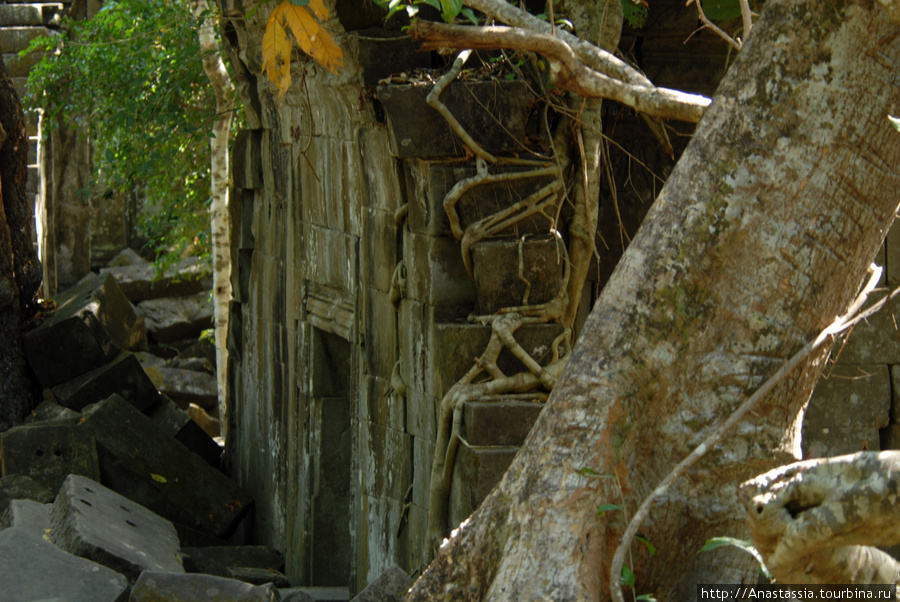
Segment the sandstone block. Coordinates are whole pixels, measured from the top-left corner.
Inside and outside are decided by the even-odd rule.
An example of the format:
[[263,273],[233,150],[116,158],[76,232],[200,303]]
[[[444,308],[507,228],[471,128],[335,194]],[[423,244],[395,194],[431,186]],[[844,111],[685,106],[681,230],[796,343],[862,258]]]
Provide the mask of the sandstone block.
[[472,445],[481,446],[487,445],[521,446],[544,407],[544,403],[523,401],[509,401],[500,399],[495,401],[481,401],[467,402],[464,407],[462,436]]
[[468,517],[478,506],[500,480],[518,451],[518,447],[484,446],[473,446],[461,439],[455,461],[450,496],[449,522],[448,527],[453,528]]
[[51,543],[20,528],[11,528],[0,531],[0,581],[3,585],[3,600],[10,602],[28,602],[36,600],[64,600],[68,602],[125,602],[128,598],[128,582],[125,577],[104,566],[83,558],[67,553]]
[[200,574],[183,574],[152,571],[145,571],[135,583],[128,602],[156,602],[164,600],[168,602],[216,602],[222,600],[233,602],[277,602],[281,600],[277,589],[270,584],[257,586],[232,579]]
[[153,420],[165,433],[179,441],[213,467],[218,468],[220,464],[222,449],[191,417],[188,413],[181,409],[170,399],[163,395],[158,403],[148,409],[145,414]]
[[56,298],[58,305],[54,313],[39,326],[25,335],[24,341],[27,360],[41,384],[48,388],[67,381],[99,367],[111,360],[122,349],[130,349],[144,341],[145,328],[112,276],[101,277],[91,274]]
[[103,484],[170,520],[218,537],[228,535],[253,502],[250,495],[179,442],[172,439],[150,419],[119,396],[114,395],[103,402],[90,406],[83,411],[84,420],[81,426],[93,434],[97,442]]
[[409,299],[430,305],[460,305],[473,306],[476,300],[475,287],[466,270],[460,251],[459,243],[451,237],[439,237],[411,234],[404,236],[404,250],[403,255],[407,271],[407,294]]
[[99,480],[100,472],[97,452],[91,434],[75,425],[62,423],[48,422],[13,427],[0,435],[0,455],[2,459],[3,475],[21,474],[27,475],[44,486],[56,491],[71,472]]
[[392,566],[353,598],[352,602],[401,602],[404,598],[408,589],[412,583],[411,577],[397,565]]
[[215,376],[207,372],[164,366],[145,368],[147,375],[159,392],[167,396],[183,408],[187,408],[189,404],[194,403],[203,408],[212,409],[217,408],[217,386]]
[[184,572],[177,555],[179,542],[175,529],[171,523],[140,505],[90,479],[76,475],[70,475],[61,487],[50,514],[51,539],[60,548],[75,555],[92,560],[125,575],[133,582],[145,571],[156,570],[171,572]]
[[158,342],[165,343],[188,338],[196,338],[202,330],[212,327],[213,313],[213,308],[208,292],[201,292],[193,295],[182,297],[169,297],[149,299],[138,304],[137,310],[144,318],[148,333]]
[[880,451],[880,434],[878,429],[870,427],[821,427],[815,428],[804,424],[802,432],[802,450],[804,458],[827,457],[848,454],[866,450],[871,451]]
[[281,571],[284,567],[284,556],[277,550],[265,545],[250,545],[242,546],[183,547],[180,552],[184,555],[183,565],[188,572],[204,573],[219,576],[228,576],[228,569],[234,567],[251,567]]
[[55,402],[50,400],[45,400],[36,407],[25,419],[25,424],[30,424],[35,422],[64,421],[74,425],[80,418],[80,414],[77,412],[62,406]]
[[182,260],[159,275],[156,266],[133,253],[123,256],[127,250],[119,254],[112,262],[118,264],[100,270],[101,275],[110,274],[115,278],[126,297],[133,303],[139,303],[148,299],[186,296],[211,291],[211,279],[201,264],[194,258]]
[[40,538],[44,537],[49,525],[49,515],[52,505],[48,503],[41,503],[30,500],[17,499],[10,502],[6,510],[0,513],[0,530],[10,528],[19,528]]
[[159,393],[135,356],[129,352],[123,352],[111,362],[69,381],[53,387],[52,392],[59,404],[74,411],[80,411],[87,405],[101,401],[113,394],[118,394],[138,409],[144,410],[159,401]]
[[23,499],[32,500],[41,503],[48,503],[54,500],[56,488],[52,489],[45,486],[28,476],[21,474],[11,474],[11,475],[0,477],[0,513],[6,508],[12,500],[19,500]]
[[837,341],[834,348],[835,352],[840,349],[840,354],[837,360],[839,364],[870,364],[874,363],[895,364],[900,364],[900,341],[894,327],[890,312],[886,311],[880,311],[854,327],[845,345],[843,345],[843,338]]
[[881,428],[888,424],[891,401],[891,378],[888,366],[881,364],[872,364],[859,366],[843,365],[835,365],[828,378],[821,378],[817,384],[809,403],[804,419],[804,428],[809,428],[815,431],[829,427],[856,427]]

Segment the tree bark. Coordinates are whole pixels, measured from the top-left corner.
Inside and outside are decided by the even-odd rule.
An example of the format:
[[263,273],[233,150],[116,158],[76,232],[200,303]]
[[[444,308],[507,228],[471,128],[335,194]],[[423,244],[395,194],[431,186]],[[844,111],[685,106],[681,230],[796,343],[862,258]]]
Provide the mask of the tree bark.
[[215,34],[207,0],[190,0],[191,9],[196,19],[203,19],[198,32],[204,70],[214,90],[216,99],[216,119],[210,140],[211,162],[210,174],[211,184],[211,240],[213,251],[213,292],[217,387],[219,406],[219,417],[223,430],[227,427],[226,411],[227,351],[228,314],[231,297],[231,261],[230,248],[231,240],[228,210],[229,162],[228,148],[234,101],[234,86],[222,60]]
[[33,245],[33,209],[26,196],[28,138],[25,127],[25,120],[19,99],[0,58],[0,342],[0,432],[20,423],[33,407],[36,399],[34,381],[25,362],[22,335],[23,324],[29,308],[33,305],[41,280],[41,270]]
[[[410,592],[409,599],[498,600],[607,600],[609,563],[628,517],[665,474],[793,353],[833,320],[852,298],[895,213],[900,139],[886,119],[900,101],[894,75],[900,54],[900,32],[874,3],[771,0],[698,126],[697,132],[596,304],[568,366],[533,431],[498,487],[446,545]],[[822,366],[821,354],[777,388],[727,442],[715,448],[655,506],[641,532],[658,550],[653,557],[638,543],[627,561],[637,577],[637,593],[653,592],[662,600],[691,599],[694,584],[756,581],[752,558],[724,550],[696,555],[708,537],[746,534],[736,492],[738,482],[796,457],[799,451],[798,411],[807,400]],[[621,504],[626,511],[597,514],[603,503]]]

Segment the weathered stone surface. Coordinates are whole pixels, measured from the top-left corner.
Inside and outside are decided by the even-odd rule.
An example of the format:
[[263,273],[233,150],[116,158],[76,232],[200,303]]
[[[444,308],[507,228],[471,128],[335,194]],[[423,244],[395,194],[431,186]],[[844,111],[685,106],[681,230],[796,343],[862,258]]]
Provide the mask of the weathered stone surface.
[[43,537],[49,526],[49,515],[52,505],[48,503],[41,503],[30,500],[15,499],[10,501],[9,506],[0,515],[0,530],[10,528],[20,528],[38,537]]
[[85,408],[83,426],[93,434],[97,442],[103,484],[170,520],[219,537],[228,534],[253,502],[250,495],[181,444],[167,436],[152,420],[138,411],[121,397],[115,395],[102,402]]
[[209,436],[214,438],[221,436],[221,424],[219,419],[213,417],[203,408],[195,404],[190,403],[186,411],[191,419]]
[[472,513],[500,480],[512,461],[519,447],[506,447],[496,446],[476,447],[461,439],[453,469],[453,478],[450,495],[449,527],[453,528]]
[[80,419],[80,414],[77,412],[62,406],[55,402],[50,400],[45,400],[36,407],[25,420],[26,424],[37,422],[56,421],[66,421],[73,424]]
[[101,269],[101,275],[110,274],[114,276],[125,295],[134,304],[150,299],[193,295],[211,290],[211,280],[201,264],[194,259],[183,260],[170,268],[158,277],[155,264],[131,255],[127,259],[129,263]]
[[407,294],[409,299],[430,305],[463,305],[471,307],[476,302],[476,293],[474,284],[469,278],[461,256],[459,243],[451,237],[436,237],[412,234],[404,236],[404,257],[407,273]]
[[149,299],[138,304],[137,310],[144,318],[148,333],[158,342],[165,343],[198,336],[201,331],[212,326],[213,308],[208,292],[201,292],[196,294],[184,297],[170,297]]
[[26,48],[32,40],[38,37],[52,34],[51,30],[44,27],[14,26],[3,28],[0,32],[0,48],[8,49],[16,51],[21,50]]
[[284,557],[279,551],[268,546],[253,545],[251,546],[221,546],[199,547],[185,547],[181,549],[184,567],[188,572],[203,573],[220,576],[228,576],[228,569],[234,567],[252,567],[276,571],[281,571],[284,567]]
[[194,403],[204,408],[212,409],[217,408],[217,387],[215,377],[207,372],[197,371],[163,366],[155,367],[145,367],[146,374],[159,391],[177,403],[179,407],[186,408],[190,403]]
[[499,400],[467,402],[464,407],[462,436],[472,445],[478,446],[489,445],[512,446],[521,446],[544,407],[544,403],[498,399]]
[[871,427],[826,427],[812,428],[804,424],[802,432],[802,450],[804,458],[827,457],[854,453],[865,450],[880,451],[880,434],[878,429]]
[[151,571],[146,571],[139,578],[132,589],[129,602],[224,602],[277,602],[281,599],[276,588],[271,585],[256,586],[232,579],[200,574],[182,574]]
[[24,337],[26,356],[30,365],[43,386],[48,388],[67,381],[107,363],[122,349],[130,349],[144,341],[145,331],[143,324],[111,275],[101,278],[91,273],[72,288],[57,296],[58,307],[50,317]]
[[222,449],[191,417],[188,413],[181,409],[171,400],[163,394],[160,401],[145,412],[165,433],[179,441],[213,467],[218,468],[220,464]]
[[48,422],[17,426],[0,434],[0,456],[2,460],[3,475],[24,474],[52,490],[57,490],[70,473],[80,474],[98,480],[100,475],[97,452],[91,434],[75,425],[55,422]]
[[87,405],[101,401],[113,394],[118,394],[140,410],[144,410],[159,401],[159,393],[155,385],[147,375],[136,357],[131,352],[122,352],[111,362],[69,381],[53,387],[52,392],[59,404],[74,411],[80,411]]
[[180,546],[175,529],[170,522],[132,501],[90,479],[71,474],[60,489],[50,514],[51,540],[60,548],[70,553],[92,560],[123,574],[132,581],[136,580],[143,570],[156,570],[170,572],[184,572],[176,553]]
[[408,589],[412,583],[411,577],[398,566],[393,565],[374,581],[353,598],[352,602],[401,602],[404,598]]
[[[521,140],[525,140],[529,103],[533,101],[524,82],[498,82],[453,83],[444,90],[441,99],[475,141],[489,151],[521,151]],[[465,147],[443,118],[425,103],[425,98],[432,89],[432,85],[392,85],[377,87],[377,96],[384,106],[391,135],[392,154],[402,158],[421,158],[461,156],[465,154]]]
[[502,308],[546,303],[554,298],[562,287],[565,257],[562,242],[551,235],[522,239],[488,239],[472,245],[471,251],[477,298],[475,312],[481,315],[490,315]]
[[40,600],[74,602],[125,602],[128,597],[128,582],[125,577],[106,567],[83,558],[67,553],[51,543],[20,528],[11,528],[0,531],[0,581],[3,585],[3,592],[0,597],[9,602],[24,602]]
[[828,376],[819,380],[808,405],[804,419],[804,430],[809,429],[812,433],[830,427],[859,427],[880,428],[888,425],[891,399],[891,378],[888,365],[871,364],[858,366],[835,365]]
[[835,351],[840,350],[840,354],[837,358],[838,364],[870,364],[874,362],[889,364],[900,364],[900,339],[897,334],[889,311],[880,311],[854,327],[845,345],[843,337],[835,343]]
[[49,488],[30,477],[22,474],[11,474],[11,475],[0,477],[0,513],[8,506],[10,501],[20,499],[26,499],[42,503],[48,503],[54,500],[56,489]]
[[324,598],[315,598],[304,589],[298,588],[287,588],[279,590],[282,597],[282,602],[316,602]]

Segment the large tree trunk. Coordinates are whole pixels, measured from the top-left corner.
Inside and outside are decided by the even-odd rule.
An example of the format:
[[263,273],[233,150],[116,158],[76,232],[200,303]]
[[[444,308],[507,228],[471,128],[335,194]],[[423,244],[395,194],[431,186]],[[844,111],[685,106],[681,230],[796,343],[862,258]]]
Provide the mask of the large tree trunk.
[[41,282],[41,270],[33,245],[33,211],[26,194],[28,140],[22,108],[12,83],[0,58],[0,432],[20,423],[33,407],[35,402],[34,383],[25,362],[22,340],[22,327],[27,308],[32,305]]
[[[573,356],[538,423],[499,486],[450,541],[412,589],[410,599],[497,600],[606,600],[609,595],[609,564],[626,519],[669,470],[789,357],[844,310],[895,215],[900,139],[887,121],[887,112],[900,106],[895,74],[900,52],[900,33],[873,3],[769,0],[751,36],[720,87],[689,146],[595,306]],[[794,458],[800,448],[797,416],[820,373],[821,355],[781,384],[732,435],[655,506],[641,532],[659,550],[652,556],[638,543],[628,561],[636,576],[638,593],[653,592],[662,600],[693,599],[693,584],[756,581],[751,557],[725,550],[696,555],[706,538],[746,533],[736,487],[742,480]],[[627,510],[598,516],[598,505],[620,503]]]

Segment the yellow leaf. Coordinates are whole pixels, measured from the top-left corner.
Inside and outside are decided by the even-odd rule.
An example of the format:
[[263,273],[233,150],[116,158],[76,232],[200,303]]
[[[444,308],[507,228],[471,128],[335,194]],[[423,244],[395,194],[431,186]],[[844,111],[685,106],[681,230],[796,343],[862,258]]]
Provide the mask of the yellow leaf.
[[293,5],[288,0],[284,0],[276,11],[283,13],[286,24],[293,34],[300,48],[325,68],[335,73],[343,66],[343,54],[341,49],[336,43],[330,33],[317,23],[305,8]]
[[308,5],[315,15],[321,20],[327,20],[329,15],[328,11],[324,4],[324,0],[310,0]]
[[264,34],[262,44],[263,66],[269,80],[277,85],[280,97],[284,95],[291,85],[290,64],[290,39],[281,24],[280,6],[271,15]]
[[161,483],[166,483],[167,481],[168,480],[164,477],[160,475],[154,473],[150,473],[151,478],[155,481]]

